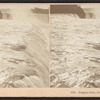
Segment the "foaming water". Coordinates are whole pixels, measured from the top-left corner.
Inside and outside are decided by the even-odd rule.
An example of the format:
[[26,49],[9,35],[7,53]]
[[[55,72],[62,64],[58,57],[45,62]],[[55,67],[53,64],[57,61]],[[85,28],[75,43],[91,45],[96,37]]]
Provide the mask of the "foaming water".
[[50,42],[51,48],[51,60],[50,75],[51,87],[71,88],[78,88],[82,87],[89,88],[96,88],[100,87],[100,73],[99,75],[100,70],[99,66],[100,66],[100,29],[99,30],[100,24],[100,20],[98,19],[82,19],[67,15],[68,14],[53,14],[50,16],[51,34],[50,32],[51,40],[51,44]]
[[48,87],[49,85],[49,47],[48,38],[46,37],[44,32],[37,26],[26,21],[12,20],[0,20],[0,27],[1,25],[0,32],[1,30],[0,38],[1,42],[0,43],[0,53],[1,51],[0,57],[0,61],[3,63],[0,63],[0,87],[9,88],[20,88],[31,87],[29,88],[36,87]]

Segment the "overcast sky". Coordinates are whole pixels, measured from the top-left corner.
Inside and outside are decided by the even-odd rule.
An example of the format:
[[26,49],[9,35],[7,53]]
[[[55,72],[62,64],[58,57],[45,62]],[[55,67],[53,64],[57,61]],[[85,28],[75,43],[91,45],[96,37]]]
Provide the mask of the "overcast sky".
[[25,8],[32,8],[36,7],[43,8],[44,9],[49,8],[49,4],[45,4],[31,3],[0,3],[0,8],[13,8],[17,7],[20,8],[18,7]]
[[100,8],[100,3],[82,3],[80,4],[82,8],[91,8],[89,7],[94,8]]

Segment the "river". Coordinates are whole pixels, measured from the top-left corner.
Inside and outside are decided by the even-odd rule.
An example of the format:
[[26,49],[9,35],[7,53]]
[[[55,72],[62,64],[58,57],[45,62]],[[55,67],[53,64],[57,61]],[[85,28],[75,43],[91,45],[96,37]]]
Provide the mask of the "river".
[[51,53],[50,72],[50,83],[51,87],[52,87],[59,88],[57,87],[66,88],[91,88],[95,87],[96,88],[100,87],[100,27],[100,20],[98,19],[81,19],[77,17],[71,15],[65,14],[51,14],[50,19],[50,23],[51,28],[50,35],[50,45],[51,45],[50,49]]

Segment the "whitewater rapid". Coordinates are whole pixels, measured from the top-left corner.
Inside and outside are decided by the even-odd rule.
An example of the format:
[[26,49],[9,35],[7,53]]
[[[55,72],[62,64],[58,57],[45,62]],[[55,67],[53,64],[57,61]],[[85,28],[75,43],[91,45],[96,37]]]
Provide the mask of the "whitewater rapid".
[[40,87],[48,87],[49,85],[49,48],[48,37],[47,37],[45,32],[37,26],[33,24],[26,21],[10,20],[0,20],[0,87],[7,88],[15,88]]
[[51,32],[50,33],[50,47],[51,54],[50,73],[50,83],[51,87],[72,88],[99,88],[100,86],[100,44],[100,20],[98,19],[82,19],[71,16],[67,14],[51,14],[50,17]]

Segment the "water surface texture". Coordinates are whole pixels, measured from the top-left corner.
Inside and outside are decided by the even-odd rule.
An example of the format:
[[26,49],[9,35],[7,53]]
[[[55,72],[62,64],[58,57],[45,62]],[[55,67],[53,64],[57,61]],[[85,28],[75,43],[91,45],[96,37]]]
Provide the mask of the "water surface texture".
[[44,32],[38,27],[33,24],[27,22],[12,20],[1,20],[0,23],[0,61],[0,87],[9,88],[16,88],[35,87],[48,87],[49,83],[49,70],[48,63],[49,57],[48,40],[46,37]]
[[[49,53],[50,55],[49,46],[49,33],[48,12],[47,14],[43,14],[43,12],[44,10],[49,11],[47,5],[45,9],[45,5],[31,4],[0,4],[0,14],[3,16],[0,16],[0,87],[3,88],[42,88],[49,87]],[[35,12],[32,12],[32,8],[33,10],[37,7],[39,7],[39,11],[41,11],[40,13]]]
[[65,14],[51,14],[50,17],[51,26],[50,37],[51,43],[50,41],[51,46],[51,50],[50,48],[51,53],[50,78],[50,83],[51,87],[60,88],[99,88],[100,86],[100,20],[98,19],[81,19],[77,17],[71,15]]

